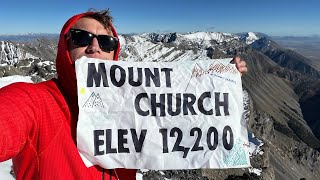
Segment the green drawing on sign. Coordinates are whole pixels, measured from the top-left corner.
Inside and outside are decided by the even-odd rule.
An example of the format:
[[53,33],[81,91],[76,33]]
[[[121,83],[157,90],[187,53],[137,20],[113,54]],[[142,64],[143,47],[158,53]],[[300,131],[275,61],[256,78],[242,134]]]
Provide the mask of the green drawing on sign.
[[229,167],[231,166],[235,166],[248,165],[247,156],[247,154],[244,148],[244,146],[240,139],[238,138],[234,146],[224,158],[223,161],[224,164]]

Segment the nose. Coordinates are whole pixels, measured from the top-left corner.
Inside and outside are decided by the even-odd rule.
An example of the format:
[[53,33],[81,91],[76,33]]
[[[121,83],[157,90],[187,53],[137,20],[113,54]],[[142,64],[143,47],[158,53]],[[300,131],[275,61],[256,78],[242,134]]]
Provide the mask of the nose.
[[98,52],[100,53],[101,51],[98,41],[96,37],[94,37],[91,42],[88,46],[86,50],[87,53],[94,53]]

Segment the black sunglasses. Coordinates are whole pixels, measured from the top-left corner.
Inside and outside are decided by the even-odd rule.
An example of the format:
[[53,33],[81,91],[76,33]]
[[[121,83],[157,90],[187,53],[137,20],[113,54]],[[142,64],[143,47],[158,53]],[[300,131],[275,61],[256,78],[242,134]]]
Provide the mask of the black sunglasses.
[[103,51],[108,52],[112,51],[116,49],[118,45],[118,40],[114,37],[107,35],[97,35],[84,30],[78,29],[70,29],[69,31],[71,35],[72,41],[75,45],[82,47],[84,47],[90,45],[94,37],[96,37],[98,41],[99,46]]

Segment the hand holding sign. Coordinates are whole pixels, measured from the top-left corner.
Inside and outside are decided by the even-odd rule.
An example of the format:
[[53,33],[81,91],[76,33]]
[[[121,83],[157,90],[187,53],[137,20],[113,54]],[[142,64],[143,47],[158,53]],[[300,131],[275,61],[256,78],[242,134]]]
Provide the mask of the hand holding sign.
[[84,57],[76,61],[76,68],[78,85],[79,115],[77,134],[78,149],[87,165],[97,164],[104,168],[161,169],[227,168],[250,167],[248,149],[244,144],[248,143],[245,124],[242,119],[243,108],[242,101],[242,88],[240,75],[234,64],[229,64],[230,59],[180,62],[123,62],[103,61]]

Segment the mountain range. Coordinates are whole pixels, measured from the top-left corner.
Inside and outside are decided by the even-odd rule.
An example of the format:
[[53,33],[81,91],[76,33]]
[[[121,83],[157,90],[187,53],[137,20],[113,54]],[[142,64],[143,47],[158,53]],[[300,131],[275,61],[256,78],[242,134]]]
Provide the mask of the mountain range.
[[[312,42],[312,47],[316,46],[318,36],[312,39],[304,38],[305,45],[294,37],[270,37],[264,34],[251,32],[235,34],[216,32],[192,32],[188,33],[171,33],[163,34],[149,33],[133,35],[119,35],[121,45],[120,60],[129,61],[170,61],[203,60],[239,56],[247,62],[248,73],[242,75],[244,91],[248,93],[247,110],[247,122],[249,131],[264,143],[262,147],[263,153],[254,154],[251,159],[252,169],[204,170],[165,171],[161,172],[153,171],[140,171],[145,179],[264,179],[320,179],[320,113],[319,109],[320,101],[320,56],[312,58],[308,57],[314,48],[304,51],[303,50],[308,48],[308,43]],[[31,76],[34,82],[38,82],[55,77],[54,61],[57,50],[57,37],[37,37],[32,39],[20,37],[18,41],[5,39],[0,35],[1,44],[0,55],[0,77],[18,74]],[[317,56],[317,52],[312,54]]]

